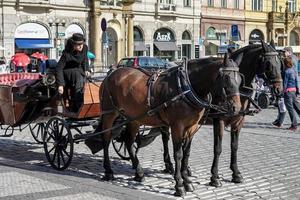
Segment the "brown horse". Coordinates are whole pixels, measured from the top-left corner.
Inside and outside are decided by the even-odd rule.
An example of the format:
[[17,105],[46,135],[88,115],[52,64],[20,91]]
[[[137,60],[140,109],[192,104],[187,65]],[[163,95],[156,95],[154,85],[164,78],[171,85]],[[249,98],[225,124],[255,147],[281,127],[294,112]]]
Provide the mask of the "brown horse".
[[[243,75],[245,79],[245,87],[240,88],[243,94],[249,94],[241,96],[242,110],[241,115],[232,117],[222,116],[222,114],[216,114],[217,111],[211,109],[209,115],[213,119],[214,135],[214,157],[211,169],[212,176],[209,184],[212,186],[219,187],[222,185],[218,174],[218,165],[219,157],[222,151],[222,140],[225,126],[231,126],[231,157],[230,168],[233,172],[232,177],[232,182],[237,183],[243,182],[243,177],[238,169],[237,160],[238,140],[241,129],[243,125],[245,114],[249,107],[249,101],[251,94],[247,88],[252,88],[251,83],[256,75],[262,76],[265,80],[272,88],[274,92],[279,92],[282,90],[281,85],[281,63],[278,54],[273,46],[269,46],[263,42],[261,45],[250,45],[240,49],[232,54],[231,58],[240,64],[239,66],[239,70]],[[167,127],[161,128],[164,150],[164,159],[166,167],[165,171],[170,172],[174,171],[169,157],[168,146],[169,135]],[[222,101],[222,97],[217,93],[212,93],[212,100],[213,104],[217,104]],[[219,58],[212,58],[214,57],[208,59],[213,63],[221,59]]]
[[105,173],[104,180],[113,180],[113,175],[108,150],[112,135],[111,128],[116,118],[120,115],[125,116],[128,121],[128,125],[126,131],[126,143],[133,166],[136,170],[135,181],[143,181],[144,177],[144,173],[136,154],[132,151],[135,138],[141,124],[157,127],[162,126],[170,126],[173,144],[175,165],[175,196],[184,196],[186,191],[193,191],[193,186],[187,175],[187,169],[191,143],[194,134],[197,130],[199,120],[203,117],[204,109],[212,107],[207,95],[214,90],[221,89],[220,92],[226,96],[226,102],[220,106],[212,106],[215,108],[231,115],[235,115],[239,113],[241,105],[240,104],[239,89],[242,79],[238,71],[236,66],[225,57],[225,64],[230,65],[231,69],[222,71],[223,61],[211,62],[206,59],[188,61],[186,69],[179,67],[172,68],[161,74],[151,83],[151,76],[143,71],[132,68],[119,68],[107,76],[100,88],[101,107],[102,111],[106,113],[101,116],[101,122],[95,131],[108,130],[103,135],[104,159],[104,165]]

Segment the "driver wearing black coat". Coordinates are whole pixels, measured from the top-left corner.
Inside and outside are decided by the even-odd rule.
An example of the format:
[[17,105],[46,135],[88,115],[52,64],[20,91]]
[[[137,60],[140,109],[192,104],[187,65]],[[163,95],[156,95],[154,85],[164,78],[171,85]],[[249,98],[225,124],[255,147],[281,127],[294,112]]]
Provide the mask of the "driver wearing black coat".
[[85,39],[83,35],[79,33],[74,33],[71,38],[68,39],[65,48],[59,61],[56,68],[56,74],[58,89],[59,94],[62,94],[69,99],[70,108],[73,112],[77,112],[83,102],[83,91],[85,79],[86,76],[89,76],[88,58],[87,55],[88,48],[85,43]]

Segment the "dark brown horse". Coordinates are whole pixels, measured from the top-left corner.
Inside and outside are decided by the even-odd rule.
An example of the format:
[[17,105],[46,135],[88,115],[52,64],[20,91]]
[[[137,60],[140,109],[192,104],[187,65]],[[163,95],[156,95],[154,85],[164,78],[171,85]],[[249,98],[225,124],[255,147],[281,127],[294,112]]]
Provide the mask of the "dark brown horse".
[[[241,88],[241,92],[248,95],[241,97],[242,109],[241,113],[245,114],[249,106],[249,97],[252,95],[246,87],[251,88],[251,83],[256,75],[263,77],[267,83],[271,86],[274,92],[282,91],[281,84],[281,63],[277,53],[273,47],[263,43],[260,45],[250,45],[240,49],[232,54],[231,58],[240,64],[239,66],[239,70],[245,78],[245,87]],[[222,140],[225,126],[231,126],[231,157],[230,168],[233,172],[232,177],[232,182],[236,183],[240,183],[244,180],[238,168],[237,161],[237,155],[239,134],[243,124],[245,115],[241,115],[232,117],[228,117],[216,114],[217,111],[211,110],[209,116],[213,116],[214,138],[214,157],[211,169],[212,174],[210,184],[211,186],[220,187],[221,183],[219,179],[218,168],[219,157],[222,151]],[[162,136],[164,148],[164,159],[166,167],[166,171],[171,172],[173,171],[172,163],[169,158],[168,147],[169,134],[166,128],[162,128]],[[223,100],[217,93],[213,93],[212,98],[213,105]],[[210,62],[214,62],[221,59],[219,58],[209,58]]]
[[[245,85],[252,88],[251,83],[256,75],[262,76],[265,80],[273,89],[274,92],[280,92],[282,89],[281,85],[282,80],[281,75],[281,63],[277,53],[274,47],[268,45],[263,42],[262,41],[262,45],[250,45],[240,49],[232,53],[231,58],[235,60],[241,60],[239,67],[240,69],[239,71],[244,75],[245,79]],[[237,183],[243,182],[243,178],[238,168],[237,161],[237,155],[239,134],[244,122],[244,115],[233,117],[217,117],[213,118],[214,136],[214,157],[211,169],[212,174],[210,184],[212,186],[218,187],[222,185],[219,178],[218,171],[218,167],[219,157],[222,151],[222,141],[224,129],[225,126],[231,126],[231,157],[230,168],[233,172],[232,177],[232,182]],[[242,105],[242,110],[245,110],[249,108],[249,98],[241,97]],[[241,92],[245,93],[249,93],[249,89],[241,88]],[[213,102],[218,101],[218,98],[213,98]]]
[[[230,65],[230,69],[224,71],[220,70],[222,66],[224,67],[222,60],[212,62],[207,59],[188,61],[186,69],[179,67],[172,68],[161,74],[150,84],[151,77],[146,73],[137,69],[131,68],[120,68],[112,72],[103,82],[100,88],[101,108],[105,113],[101,117],[101,122],[95,132],[103,130],[110,130],[116,118],[120,115],[125,116],[128,121],[128,125],[126,131],[126,143],[133,166],[136,170],[135,181],[143,181],[144,177],[144,173],[137,157],[133,150],[133,144],[140,125],[144,124],[155,127],[166,126],[170,127],[173,143],[175,166],[175,195],[179,196],[183,196],[186,191],[193,191],[193,186],[187,175],[187,169],[191,143],[194,134],[197,130],[199,121],[203,116],[205,109],[213,107],[220,111],[233,115],[238,114],[241,106],[240,104],[239,89],[242,79],[237,69],[237,65],[225,59],[225,65]],[[109,180],[113,179],[113,173],[110,162],[108,149],[112,136],[111,130],[103,133],[104,147],[104,163],[105,173],[104,180]],[[210,92],[219,89],[226,99],[226,102],[220,106],[212,106],[207,97]]]

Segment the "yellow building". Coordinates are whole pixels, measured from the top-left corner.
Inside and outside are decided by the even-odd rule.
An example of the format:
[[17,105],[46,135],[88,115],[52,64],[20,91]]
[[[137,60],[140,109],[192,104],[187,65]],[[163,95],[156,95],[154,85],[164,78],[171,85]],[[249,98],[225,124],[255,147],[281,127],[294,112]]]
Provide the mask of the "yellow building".
[[276,45],[280,47],[287,46],[292,46],[295,52],[300,53],[300,45],[299,41],[300,31],[300,19],[299,15],[300,1],[294,0],[250,0],[245,2],[245,39],[250,43],[254,43],[261,39],[266,42],[270,42],[272,38]]

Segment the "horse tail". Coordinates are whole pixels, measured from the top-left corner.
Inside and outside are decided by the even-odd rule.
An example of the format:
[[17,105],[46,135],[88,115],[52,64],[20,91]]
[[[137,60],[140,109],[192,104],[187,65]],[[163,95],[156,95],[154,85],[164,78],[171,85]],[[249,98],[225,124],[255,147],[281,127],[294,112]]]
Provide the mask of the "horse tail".
[[[94,133],[97,133],[102,131],[103,123],[103,117],[105,114],[109,114],[109,112],[113,112],[116,110],[107,110],[107,107],[112,107],[110,99],[112,97],[109,97],[110,93],[108,90],[107,83],[108,81],[107,76],[103,81],[99,89],[100,109],[101,113],[99,117],[97,126],[94,131]],[[104,148],[103,141],[103,134],[99,134],[85,140],[85,144],[87,145],[93,154],[97,153],[98,152]]]

